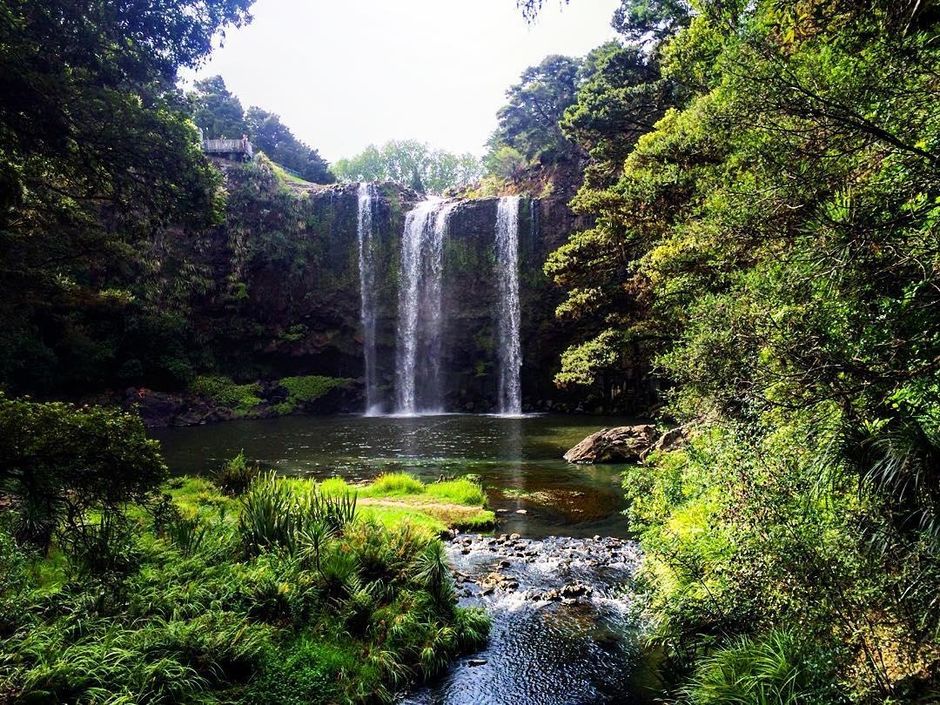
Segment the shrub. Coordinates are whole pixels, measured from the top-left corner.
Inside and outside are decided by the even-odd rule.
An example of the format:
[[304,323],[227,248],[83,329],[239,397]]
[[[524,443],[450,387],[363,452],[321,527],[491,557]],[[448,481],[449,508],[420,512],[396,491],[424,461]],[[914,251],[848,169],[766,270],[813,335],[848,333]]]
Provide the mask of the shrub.
[[190,556],[199,551],[204,542],[209,528],[201,522],[198,517],[187,517],[177,514],[166,523],[166,532],[171,541],[176,545],[184,556]]
[[287,391],[287,399],[278,405],[277,409],[281,413],[291,413],[305,404],[315,401],[334,389],[348,384],[350,380],[324,376],[311,375],[307,376],[284,377],[279,381],[279,385]]
[[138,567],[140,559],[140,553],[137,549],[129,522],[123,513],[111,510],[103,512],[98,519],[75,523],[63,538],[63,547],[74,570],[81,576],[93,576],[108,579],[120,578]]
[[357,669],[356,655],[342,650],[334,645],[303,634],[287,647],[284,653],[272,654],[263,665],[261,674],[250,690],[249,701],[258,705],[315,705],[338,701],[337,687],[338,675],[341,671],[353,672]]
[[260,382],[237,384],[227,377],[223,376],[200,376],[195,379],[190,386],[190,392],[211,399],[220,405],[232,409],[237,415],[245,415],[262,403]]
[[227,461],[214,475],[214,481],[224,493],[233,496],[241,495],[247,490],[253,480],[260,472],[259,464],[249,462],[242,450],[239,454]]
[[253,482],[243,497],[239,525],[239,530],[247,553],[254,554],[266,549],[280,547],[293,551],[295,545],[297,517],[294,497],[286,484],[271,472],[260,476]]
[[137,415],[98,407],[80,407],[63,403],[42,403],[10,399],[0,393],[0,491],[11,494],[17,501],[18,519],[17,536],[47,549],[55,529],[68,517],[70,525],[78,523],[89,509],[100,508],[115,511],[120,505],[130,502],[143,502],[150,498],[166,475],[166,467],[160,454],[158,442],[147,437],[146,430]]
[[356,494],[346,493],[339,495],[323,495],[314,487],[305,492],[293,488],[289,480],[277,477],[273,472],[259,476],[251,485],[242,502],[242,510],[239,520],[239,528],[247,553],[252,554],[271,548],[284,548],[293,554],[304,545],[312,543],[318,557],[321,537],[341,533],[356,517]]

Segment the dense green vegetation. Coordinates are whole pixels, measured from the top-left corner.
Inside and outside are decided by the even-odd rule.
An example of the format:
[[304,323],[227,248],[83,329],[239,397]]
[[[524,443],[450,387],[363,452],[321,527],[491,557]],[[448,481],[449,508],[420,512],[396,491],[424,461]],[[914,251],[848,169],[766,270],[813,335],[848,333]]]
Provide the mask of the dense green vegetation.
[[261,473],[240,455],[219,472],[215,484],[201,477],[168,480],[154,441],[145,439],[139,419],[119,412],[0,399],[0,494],[6,503],[0,526],[0,695],[4,702],[279,703],[388,702],[399,688],[438,673],[455,653],[476,646],[485,638],[489,622],[481,612],[456,608],[453,582],[437,534],[445,506],[458,505],[476,516],[483,501],[481,487],[466,479],[426,486],[406,476],[384,476],[359,491],[336,479],[322,483]]
[[450,188],[470,183],[480,175],[480,161],[471,154],[457,155],[414,140],[389,141],[380,147],[372,145],[359,154],[336,162],[332,171],[343,181],[389,181],[413,188],[416,192],[440,194]]
[[938,88],[940,9],[935,2],[761,1],[624,2],[614,21],[626,44],[600,49],[558,127],[591,158],[573,207],[597,219],[594,228],[578,233],[551,257],[545,269],[569,293],[558,314],[579,321],[582,338],[565,353],[559,384],[604,385],[629,370],[652,365],[668,387],[666,415],[691,424],[688,448],[659,455],[626,476],[631,521],[646,551],[643,576],[653,640],[664,648],[688,686],[676,696],[692,703],[935,702],[940,695],[940,475],[940,92]]
[[[201,372],[259,379],[279,364],[257,359],[257,351],[286,335],[298,336],[298,320],[244,326],[238,301],[250,301],[254,293],[252,254],[279,248],[286,221],[295,229],[318,225],[296,217],[296,206],[272,173],[276,167],[259,165],[225,192],[222,176],[203,155],[191,114],[209,136],[250,134],[260,148],[309,181],[333,181],[316,152],[296,141],[276,117],[253,108],[247,116],[219,79],[201,81],[188,99],[177,87],[178,71],[196,67],[209,53],[219,30],[248,20],[248,0],[215,0],[209,3],[169,0],[159,3],[124,3],[117,9],[105,3],[15,2],[4,8],[0,28],[0,63],[3,85],[0,112],[0,387],[12,393],[77,396],[138,385],[179,391]],[[259,222],[257,209],[279,200],[284,218]],[[245,220],[257,231],[249,244],[219,235],[243,229]],[[231,344],[228,334],[240,334],[251,329],[257,342]],[[276,377],[296,373],[285,367]],[[318,275],[322,261],[308,271]],[[235,270],[227,277],[225,261]]]
[[[200,153],[197,136],[175,84],[178,69],[195,66],[210,52],[212,39],[222,26],[246,21],[249,0],[132,2],[115,6],[108,3],[6,2],[0,23],[0,184],[0,380],[19,389],[60,389],[87,384],[109,353],[115,333],[108,324],[115,309],[134,310],[141,304],[129,284],[152,276],[158,245],[150,237],[156,225],[173,221],[183,228],[204,228],[219,218],[218,177]],[[140,327],[128,332],[128,345],[146,329],[162,331],[175,325],[171,316],[153,315],[135,319]]]

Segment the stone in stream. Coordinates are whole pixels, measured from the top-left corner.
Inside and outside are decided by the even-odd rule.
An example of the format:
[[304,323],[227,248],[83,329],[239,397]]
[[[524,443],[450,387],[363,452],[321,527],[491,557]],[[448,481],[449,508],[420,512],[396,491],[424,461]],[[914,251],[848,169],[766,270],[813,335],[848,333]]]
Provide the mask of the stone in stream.
[[649,424],[603,429],[587,437],[563,455],[565,460],[572,463],[600,463],[639,462],[647,455],[653,446],[657,433],[655,427]]
[[479,583],[480,587],[484,590],[484,594],[490,594],[494,589],[498,589],[510,592],[516,590],[519,586],[519,582],[514,579],[497,572],[492,572],[483,578]]

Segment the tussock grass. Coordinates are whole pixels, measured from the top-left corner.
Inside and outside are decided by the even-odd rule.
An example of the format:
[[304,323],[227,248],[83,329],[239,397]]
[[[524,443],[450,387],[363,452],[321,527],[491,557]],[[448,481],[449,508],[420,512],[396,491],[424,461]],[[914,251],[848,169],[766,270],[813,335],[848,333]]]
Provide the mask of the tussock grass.
[[386,473],[381,475],[370,484],[362,488],[362,496],[373,497],[386,497],[402,495],[419,494],[425,491],[425,485],[418,479],[405,473]]
[[444,482],[430,484],[426,486],[425,491],[429,496],[457,504],[469,506],[477,505],[482,506],[487,502],[482,486],[466,479],[458,479]]

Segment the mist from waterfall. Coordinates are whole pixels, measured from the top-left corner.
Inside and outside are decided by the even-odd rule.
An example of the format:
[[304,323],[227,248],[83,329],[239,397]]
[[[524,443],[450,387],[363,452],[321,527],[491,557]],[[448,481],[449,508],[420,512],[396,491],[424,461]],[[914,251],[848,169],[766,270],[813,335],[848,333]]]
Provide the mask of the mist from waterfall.
[[375,185],[364,182],[358,186],[358,210],[357,229],[359,252],[359,262],[361,305],[360,315],[363,332],[363,343],[365,367],[365,389],[366,401],[365,412],[367,416],[381,414],[382,408],[378,390],[376,354],[376,298],[375,266],[373,248],[373,206],[375,198]]
[[521,316],[519,290],[518,233],[520,197],[514,196],[500,198],[498,205],[495,232],[496,268],[498,293],[497,312],[497,355],[499,367],[499,413],[506,415],[521,415],[522,411],[520,374],[522,363],[520,335],[520,324]]
[[399,277],[399,312],[396,359],[396,415],[443,412],[441,357],[443,353],[443,317],[442,313],[443,253],[448,219],[454,205],[437,198],[429,198],[407,213],[401,244],[401,261]]

